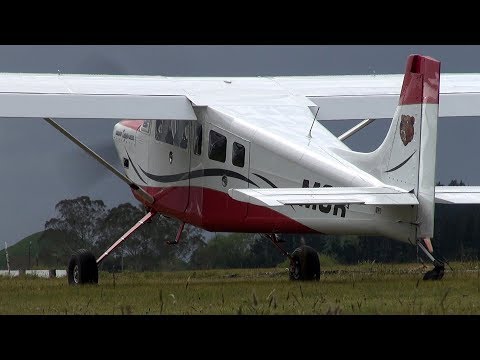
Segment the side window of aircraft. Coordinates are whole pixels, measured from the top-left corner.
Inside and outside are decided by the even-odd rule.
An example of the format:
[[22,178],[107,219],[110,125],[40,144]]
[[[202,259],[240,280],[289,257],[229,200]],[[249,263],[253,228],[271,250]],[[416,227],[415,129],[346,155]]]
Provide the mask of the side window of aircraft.
[[144,120],[142,125],[141,127],[141,131],[147,133],[148,133],[150,132],[150,128],[151,120]]
[[188,145],[188,130],[189,122],[181,120],[157,120],[155,130],[155,139],[159,141],[173,145],[179,147],[183,149],[187,149]]
[[189,121],[177,120],[176,121],[172,121],[174,126],[174,132],[173,130],[174,136],[173,145],[177,146],[183,149],[186,149],[188,145],[188,140],[187,133]]
[[155,137],[156,140],[167,143],[173,145],[173,138],[172,121],[170,120],[157,120],[156,122]]
[[208,155],[210,159],[221,162],[225,162],[226,158],[226,153],[227,141],[226,137],[212,130],[211,130],[209,134],[209,144]]
[[194,154],[199,155],[201,155],[202,149],[202,125],[200,124],[196,124],[195,135],[194,150]]
[[234,142],[232,148],[232,164],[235,166],[240,167],[244,167],[245,157],[245,147],[242,145],[236,142]]

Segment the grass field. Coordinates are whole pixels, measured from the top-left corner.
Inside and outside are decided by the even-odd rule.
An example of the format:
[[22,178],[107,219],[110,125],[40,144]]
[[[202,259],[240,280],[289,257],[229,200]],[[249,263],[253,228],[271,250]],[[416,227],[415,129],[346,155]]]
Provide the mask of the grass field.
[[447,271],[442,281],[428,282],[420,280],[425,270],[421,264],[386,265],[366,263],[354,266],[335,265],[323,268],[320,282],[289,282],[286,269],[243,269],[149,273],[100,273],[98,285],[70,287],[65,278],[55,279],[45,279],[28,277],[14,278],[0,278],[0,314],[202,314],[480,314],[480,263],[452,263],[453,271]]

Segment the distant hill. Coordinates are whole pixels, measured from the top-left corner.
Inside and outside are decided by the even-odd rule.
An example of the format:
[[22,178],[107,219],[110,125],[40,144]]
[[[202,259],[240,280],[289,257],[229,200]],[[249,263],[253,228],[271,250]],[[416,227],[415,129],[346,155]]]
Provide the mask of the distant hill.
[[[66,268],[70,252],[64,234],[59,232],[51,231],[42,231],[33,234],[21,240],[8,248],[8,252],[11,269],[27,269],[29,264],[29,245],[30,247],[30,269],[41,268],[57,268],[61,269]],[[5,249],[0,250],[0,270],[7,269]]]
[[[18,263],[21,258],[21,264],[26,260],[28,266],[28,249],[31,241],[31,266],[35,265],[35,258],[39,248],[38,241],[42,235],[44,231],[41,231],[26,237],[13,245],[8,247],[8,252],[10,261],[10,265],[11,269],[17,269],[12,262]],[[7,267],[6,262],[5,249],[0,251],[0,269],[6,269]]]

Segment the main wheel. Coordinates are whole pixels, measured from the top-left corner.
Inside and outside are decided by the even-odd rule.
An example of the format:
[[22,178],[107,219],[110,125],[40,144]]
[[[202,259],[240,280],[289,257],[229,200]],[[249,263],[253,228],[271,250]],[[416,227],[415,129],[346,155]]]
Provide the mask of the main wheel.
[[303,245],[296,249],[294,251],[291,255],[291,261],[290,265],[289,274],[290,280],[319,280],[320,276],[320,263],[318,255],[315,249],[308,246]]
[[98,269],[95,257],[92,253],[85,249],[82,249],[75,252],[71,257],[69,261],[67,272],[68,277],[68,281],[70,285],[76,285],[90,283],[98,283]]

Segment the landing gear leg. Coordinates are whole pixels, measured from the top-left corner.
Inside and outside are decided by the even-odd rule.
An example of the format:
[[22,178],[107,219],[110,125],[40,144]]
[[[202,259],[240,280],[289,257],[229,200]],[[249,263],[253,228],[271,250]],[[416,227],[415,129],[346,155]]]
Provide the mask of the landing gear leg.
[[166,243],[169,245],[175,245],[179,243],[182,232],[184,228],[185,223],[183,222],[181,222],[181,223],[177,232],[177,233],[176,237],[174,241],[167,241]]
[[318,255],[315,249],[305,245],[303,245],[296,249],[290,254],[279,245],[280,241],[275,234],[265,234],[264,236],[270,239],[275,246],[286,256],[290,259],[289,276],[290,280],[319,280],[320,276],[320,263]]
[[278,238],[276,234],[263,234],[263,236],[270,240],[272,243],[274,245],[287,257],[291,260],[292,260],[292,258],[290,254],[281,246],[278,244],[284,241]]
[[108,249],[96,260],[92,253],[84,249],[80,250],[73,254],[69,262],[67,271],[68,279],[70,285],[78,285],[88,283],[98,283],[98,265],[117,247],[145,223],[149,221],[156,213],[155,211],[150,211]]
[[[422,240],[418,240],[417,243],[418,247],[423,251],[432,262],[435,268],[431,270],[426,272],[423,278],[423,280],[440,280],[443,278],[445,270],[445,264],[441,261],[437,259],[436,260],[428,249],[422,244]],[[431,248],[431,244],[430,246],[426,245]]]

